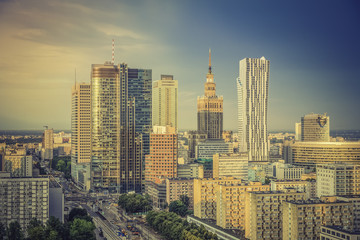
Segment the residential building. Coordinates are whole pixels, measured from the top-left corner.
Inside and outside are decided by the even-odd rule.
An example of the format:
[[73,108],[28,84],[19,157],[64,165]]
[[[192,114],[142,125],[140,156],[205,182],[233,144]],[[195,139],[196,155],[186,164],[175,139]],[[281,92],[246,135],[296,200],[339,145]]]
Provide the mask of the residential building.
[[360,238],[360,231],[353,231],[345,230],[343,227],[339,226],[321,226],[321,230],[320,237],[321,240],[359,240]]
[[239,152],[249,152],[249,161],[268,161],[269,143],[268,139],[267,122],[268,89],[269,81],[269,72],[270,68],[269,61],[265,59],[265,56],[260,58],[245,58],[239,62],[239,76],[237,79],[238,105],[238,119],[239,125],[238,129],[239,147]]
[[194,183],[194,179],[190,178],[168,178],[165,180],[166,188],[166,202],[168,205],[172,202],[180,199],[181,196],[184,195],[189,197],[189,207],[193,209],[194,197],[194,193],[193,189]]
[[289,201],[293,200],[297,201],[302,200],[306,198],[305,193],[296,191],[292,189],[282,191],[258,192],[246,192],[245,221],[245,236],[251,240],[261,239],[265,239],[280,240],[283,236],[282,231],[283,227],[282,206],[285,201]]
[[195,158],[196,146],[197,146],[199,142],[204,142],[207,138],[207,134],[205,133],[199,133],[196,131],[189,131],[188,136],[189,153],[189,157],[191,158]]
[[52,160],[53,158],[54,140],[53,136],[54,132],[53,129],[48,129],[46,125],[46,129],[44,131],[42,141],[42,159],[48,160]]
[[270,191],[270,185],[263,185],[259,182],[244,182],[240,184],[226,185],[218,184],[216,188],[216,224],[221,227],[227,229],[236,229],[245,230],[245,200],[246,192],[261,191]]
[[316,185],[309,181],[295,180],[278,180],[274,181],[271,181],[270,185],[271,187],[271,191],[282,191],[288,189],[294,189],[300,192],[305,192],[306,194],[307,199],[316,197],[316,193],[314,187]]
[[336,196],[336,198],[338,201],[351,202],[353,205],[353,211],[354,221],[354,230],[359,231],[360,231],[360,195],[340,195]]
[[49,218],[49,177],[25,178],[11,178],[9,173],[0,173],[0,217],[0,221],[4,226],[8,226],[10,222],[15,221],[19,222],[21,229],[25,231],[31,219],[35,218],[44,224]]
[[136,120],[135,111],[135,99],[129,95],[128,67],[126,63],[115,65],[107,61],[105,64],[93,64],[91,73],[92,127],[92,139],[91,184],[93,189],[98,190],[106,189],[112,192],[118,192],[122,193],[132,191],[141,192],[142,188],[142,135],[136,132],[135,127]]
[[162,177],[163,178],[175,178],[177,175],[178,155],[177,151],[178,147],[177,133],[175,127],[167,126],[153,126],[153,132],[150,136],[150,153],[146,156],[145,161],[145,180],[146,182],[150,181],[154,182],[156,178]]
[[203,142],[199,142],[196,147],[196,151],[195,156],[196,159],[213,159],[213,155],[217,154],[215,153],[228,154],[233,153],[233,149],[231,143],[227,143],[222,139],[207,139],[207,140]]
[[166,198],[166,190],[167,192],[166,186],[165,179],[160,177],[161,178],[157,178],[153,181],[147,181],[146,184],[145,189],[145,193],[148,194],[151,200],[153,206],[158,209],[163,209],[167,207]]
[[360,195],[360,165],[344,164],[333,163],[331,164],[321,164],[317,165],[316,171],[317,177],[317,196],[319,197],[323,196],[346,195]]
[[242,184],[243,180],[230,177],[225,178],[214,178],[194,179],[194,216],[204,219],[211,219],[216,220],[216,200],[217,190],[216,186],[220,184],[223,185]]
[[320,239],[321,226],[332,225],[342,226],[346,229],[351,230],[353,226],[352,204],[346,202],[336,201],[336,198],[330,201],[312,200],[288,200],[283,203],[282,209],[283,215],[282,214],[283,226],[282,239],[286,240],[299,239]]
[[72,88],[72,101],[71,126],[72,130],[71,137],[71,172],[72,178],[79,186],[88,191],[90,187],[91,180],[90,175],[91,153],[91,85],[88,83],[76,83]]
[[360,142],[285,142],[284,145],[284,152],[283,156],[286,163],[295,164],[297,165],[314,167],[318,164],[339,162],[355,164],[360,162]]
[[21,153],[13,152],[15,153],[8,154],[4,156],[4,171],[6,172],[10,172],[12,177],[32,177],[33,173],[32,174],[33,166],[33,159],[32,155],[25,155],[25,151],[24,153],[19,152]]
[[273,170],[273,177],[277,178],[277,179],[281,180],[285,179],[286,180],[290,180],[301,179],[301,177],[305,172],[305,168],[301,167],[294,166],[290,164],[285,164],[283,160],[282,160],[272,164]]
[[316,114],[312,113],[312,114],[305,115],[305,116],[301,118],[301,141],[308,142],[330,142],[330,129],[329,124],[330,126],[329,116],[326,116],[326,113],[322,115],[323,114]]
[[213,178],[232,177],[239,178],[245,180],[249,179],[248,178],[248,155],[246,152],[244,153],[221,154],[217,153],[213,156]]
[[166,126],[168,125],[175,128],[177,132],[178,124],[177,125],[178,117],[178,81],[173,79],[173,75],[161,75],[161,79],[153,82],[153,91],[152,95],[153,99],[152,114],[152,123],[154,127],[156,125],[161,126]]
[[178,164],[177,169],[177,177],[180,178],[204,178],[204,165],[197,163],[194,163],[190,164]]
[[216,84],[214,81],[214,74],[212,73],[211,60],[211,50],[209,50],[209,66],[208,73],[206,76],[205,91],[205,95],[197,98],[197,129],[199,133],[206,133],[208,139],[221,139],[223,130],[223,96],[216,96]]

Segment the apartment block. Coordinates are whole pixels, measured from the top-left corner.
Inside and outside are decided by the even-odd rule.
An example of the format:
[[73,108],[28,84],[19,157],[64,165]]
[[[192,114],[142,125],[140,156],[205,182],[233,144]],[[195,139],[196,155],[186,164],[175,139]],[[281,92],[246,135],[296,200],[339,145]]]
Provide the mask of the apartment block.
[[308,181],[296,180],[274,180],[276,181],[271,181],[271,191],[282,191],[288,189],[294,189],[300,192],[305,192],[307,197],[308,198],[312,198],[316,197],[316,193],[313,188],[313,184],[312,183]]
[[182,195],[185,195],[189,197],[190,204],[189,208],[193,208],[194,200],[194,192],[193,188],[194,184],[194,179],[186,178],[173,178],[169,179],[169,178],[165,180],[166,184],[166,203],[169,204],[174,201],[179,200]]
[[301,167],[294,166],[290,164],[285,164],[283,160],[280,161],[272,164],[273,174],[273,176],[278,179],[281,180],[285,179],[286,180],[290,180],[301,179],[301,177],[305,172],[305,168]]
[[49,219],[49,178],[45,177],[29,178],[11,178],[9,173],[0,173],[0,221],[6,226],[13,221],[18,221],[23,230],[26,229],[31,219],[34,218],[44,223]]
[[247,180],[248,178],[248,155],[247,153],[225,154],[220,154],[218,153],[213,156],[213,178],[229,177],[242,178],[240,179]]
[[243,180],[231,177],[227,177],[225,178],[214,178],[194,179],[194,215],[199,218],[204,219],[211,219],[216,220],[216,205],[217,189],[217,185],[221,184],[222,185],[235,185],[242,184]]
[[190,164],[178,164],[177,171],[177,177],[180,178],[204,178],[204,165],[197,163],[194,163]]
[[317,178],[317,196],[319,197],[323,196],[344,195],[360,195],[360,165],[344,164],[332,163],[334,164],[322,164],[318,165],[316,170]]
[[283,234],[282,236],[284,240],[288,240],[297,239],[301,240],[312,239],[320,239],[321,226],[330,225],[337,226],[341,226],[345,229],[352,230],[353,226],[353,214],[352,212],[353,208],[352,203],[347,202],[337,201],[335,196],[327,201],[315,200],[297,200],[287,201],[283,203]]
[[339,226],[321,226],[320,240],[359,240],[360,238],[360,231],[352,231],[346,230]]
[[[349,202],[353,204],[353,208],[354,224],[354,230],[359,231],[360,231],[360,195],[338,195],[340,196],[336,196],[336,198],[338,201]],[[321,199],[327,199],[327,197],[321,197]],[[332,198],[332,197],[333,196],[329,197]]]
[[302,192],[298,192],[294,190],[288,190],[284,191],[256,192],[247,192],[246,198],[245,215],[245,236],[251,240],[262,239],[266,239],[279,240],[283,238],[282,229],[283,225],[282,220],[282,204],[286,201],[290,201],[294,200],[297,201],[306,199],[306,194]]
[[216,188],[216,224],[221,227],[227,229],[238,229],[245,230],[245,208],[246,202],[245,198],[246,196],[245,192],[266,191],[270,191],[270,185],[263,185],[259,182],[244,182],[237,185],[224,185],[218,184]]
[[10,172],[12,177],[32,177],[33,162],[33,158],[32,155],[26,155],[22,154],[18,155],[18,153],[13,154],[15,153],[10,154],[8,153],[9,154],[4,156],[5,161],[4,162],[4,171],[9,172]]

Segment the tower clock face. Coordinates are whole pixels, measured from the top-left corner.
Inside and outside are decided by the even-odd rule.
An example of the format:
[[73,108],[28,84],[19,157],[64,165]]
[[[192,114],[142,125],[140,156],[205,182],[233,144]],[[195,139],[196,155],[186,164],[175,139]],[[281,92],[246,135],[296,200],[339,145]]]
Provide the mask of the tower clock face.
[[320,127],[324,127],[327,123],[327,118],[325,117],[318,117],[317,121]]

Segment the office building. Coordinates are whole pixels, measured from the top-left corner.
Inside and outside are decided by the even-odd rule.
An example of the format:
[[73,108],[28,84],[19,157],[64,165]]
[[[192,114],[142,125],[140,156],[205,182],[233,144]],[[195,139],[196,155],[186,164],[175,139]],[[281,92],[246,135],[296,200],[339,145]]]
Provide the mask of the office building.
[[320,237],[321,240],[359,240],[360,238],[360,231],[352,231],[346,230],[342,227],[338,226],[321,226],[321,230]]
[[216,94],[216,84],[214,81],[214,74],[212,73],[211,60],[211,50],[209,50],[209,66],[208,73],[206,76],[205,91],[205,95],[197,98],[197,129],[199,133],[206,133],[208,139],[221,139],[223,130],[223,97],[221,96],[218,97]]
[[199,144],[197,143],[204,142],[207,138],[207,134],[205,133],[199,133],[196,131],[189,131],[188,136],[189,155],[189,158],[195,158],[196,146]]
[[301,179],[301,177],[305,172],[305,168],[301,167],[297,167],[290,164],[285,164],[283,160],[281,160],[272,164],[273,172],[273,177],[274,177],[280,180],[290,180]]
[[274,191],[266,192],[246,192],[245,221],[245,237],[251,240],[262,239],[267,239],[278,240],[282,239],[283,235],[282,231],[283,227],[282,216],[282,206],[285,201],[289,201],[293,200],[298,201],[306,199],[305,193],[296,191],[292,189],[293,190],[280,191],[272,192]]
[[180,178],[204,178],[204,165],[197,163],[194,163],[190,164],[178,164],[177,169],[177,177]]
[[248,180],[248,155],[247,153],[225,154],[220,154],[218,153],[213,156],[213,178],[232,177],[239,178],[244,180]]
[[51,161],[53,159],[54,141],[53,137],[54,133],[53,129],[48,129],[46,125],[46,129],[44,131],[42,139],[42,159],[49,160]]
[[352,203],[337,201],[335,197],[332,201],[310,200],[289,200],[283,203],[282,209],[283,215],[282,214],[283,225],[282,239],[286,240],[299,239],[320,239],[321,226],[331,225],[336,226],[341,226],[351,231],[353,224]]
[[165,180],[166,186],[166,202],[168,205],[172,202],[178,200],[180,200],[181,196],[184,195],[189,197],[189,208],[193,209],[194,197],[194,193],[193,189],[194,183],[194,179],[188,178],[181,178],[177,177],[179,178],[173,178],[169,179],[169,178]]
[[259,182],[244,182],[236,185],[224,185],[218,184],[216,191],[216,224],[221,227],[227,229],[238,229],[245,230],[245,200],[246,192],[263,191],[270,191],[270,185],[263,185]]
[[276,181],[271,181],[271,191],[283,191],[287,189],[294,189],[299,192],[305,192],[306,194],[307,199],[316,197],[316,182],[305,181],[301,180],[274,180]]
[[239,125],[238,129],[239,147],[240,152],[249,152],[249,161],[268,161],[269,147],[267,127],[268,88],[269,82],[269,60],[267,60],[263,57],[259,58],[245,58],[239,62],[239,76],[237,79],[238,105],[238,119]]
[[214,178],[194,179],[194,216],[204,219],[211,219],[216,220],[216,204],[217,190],[216,186],[220,184],[223,185],[242,184],[243,180],[230,177],[225,178]]
[[72,130],[71,137],[71,172],[72,178],[79,186],[88,191],[90,188],[90,175],[91,153],[91,85],[88,83],[76,83],[72,88],[72,101],[71,126]]
[[314,113],[306,115],[305,116],[301,118],[301,141],[308,142],[329,142],[330,140],[330,127],[329,116],[326,116],[326,114],[320,115],[322,114],[312,114]]
[[153,81],[153,91],[152,96],[153,100],[152,111],[152,125],[165,126],[170,125],[168,126],[174,127],[177,132],[178,124],[177,125],[178,117],[178,81],[173,79],[173,75],[161,75],[161,80]]
[[154,207],[158,209],[162,209],[167,207],[166,200],[166,190],[167,192],[166,186],[165,179],[160,177],[161,178],[155,178],[155,180],[153,181],[147,181],[146,184],[145,189],[145,193],[149,195],[151,201],[153,206]]
[[317,165],[316,171],[317,179],[317,196],[319,197],[323,196],[346,195],[360,195],[360,165],[344,164],[333,163],[331,164],[323,164]]
[[217,153],[222,154],[229,154],[233,153],[232,143],[227,143],[222,139],[207,139],[207,140],[203,142],[199,142],[196,147],[195,156],[196,159],[208,159],[212,160],[214,155]]
[[135,131],[135,99],[128,94],[128,68],[127,64],[122,64],[114,65],[108,62],[104,64],[93,64],[91,75],[91,87],[92,137],[91,185],[93,189],[97,190],[106,189],[112,192],[120,192],[122,193],[132,191],[141,192],[142,186],[142,135]]
[[301,141],[301,122],[299,123],[295,123],[295,141]]
[[31,219],[35,218],[44,224],[49,218],[49,178],[45,177],[29,178],[11,178],[9,173],[0,173],[0,221],[4,226],[8,226],[13,221],[17,221],[23,230],[25,231]]
[[356,164],[360,164],[360,142],[293,142],[286,142],[284,145],[284,154],[283,156],[286,163],[313,167],[319,164],[339,162],[346,163]]
[[145,158],[145,182],[154,182],[156,178],[162,177],[163,178],[175,178],[177,175],[178,155],[177,151],[178,147],[177,135],[175,127],[167,126],[153,126],[153,132],[150,136],[150,153]]

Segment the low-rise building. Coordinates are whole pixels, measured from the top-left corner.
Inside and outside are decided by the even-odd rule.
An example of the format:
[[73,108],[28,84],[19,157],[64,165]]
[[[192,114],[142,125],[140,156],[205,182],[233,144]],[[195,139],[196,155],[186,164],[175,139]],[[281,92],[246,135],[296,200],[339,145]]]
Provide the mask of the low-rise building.
[[273,172],[273,177],[274,177],[280,180],[292,180],[301,179],[301,176],[304,174],[305,170],[303,167],[297,167],[290,164],[285,164],[283,160],[272,164]]
[[283,202],[283,238],[284,240],[301,239],[320,239],[321,226],[326,225],[343,226],[345,229],[352,230],[353,226],[353,215],[352,210],[353,208],[352,203],[347,202],[337,201],[335,197],[327,199],[327,201],[315,200],[294,200]]
[[197,163],[194,163],[190,164],[178,164],[177,173],[177,177],[180,178],[204,178],[204,165]]
[[213,156],[213,177],[215,178],[228,177],[234,177],[246,180],[248,179],[248,154],[249,153],[245,152],[244,153],[220,154],[218,153]]
[[321,230],[320,237],[321,240],[359,240],[360,238],[360,231],[354,231],[344,230],[343,227],[339,226],[321,226]]
[[190,178],[173,178],[171,179],[167,179],[165,180],[166,186],[166,202],[168,205],[172,202],[178,200],[180,200],[181,195],[185,195],[189,197],[189,207],[193,209],[194,197],[194,190],[193,192],[194,179]]
[[316,193],[313,188],[314,188],[314,184],[308,181],[296,180],[274,180],[276,181],[271,181],[270,187],[271,185],[271,191],[281,191],[287,189],[294,189],[300,192],[305,192],[307,197],[308,198],[312,198],[316,197]]

